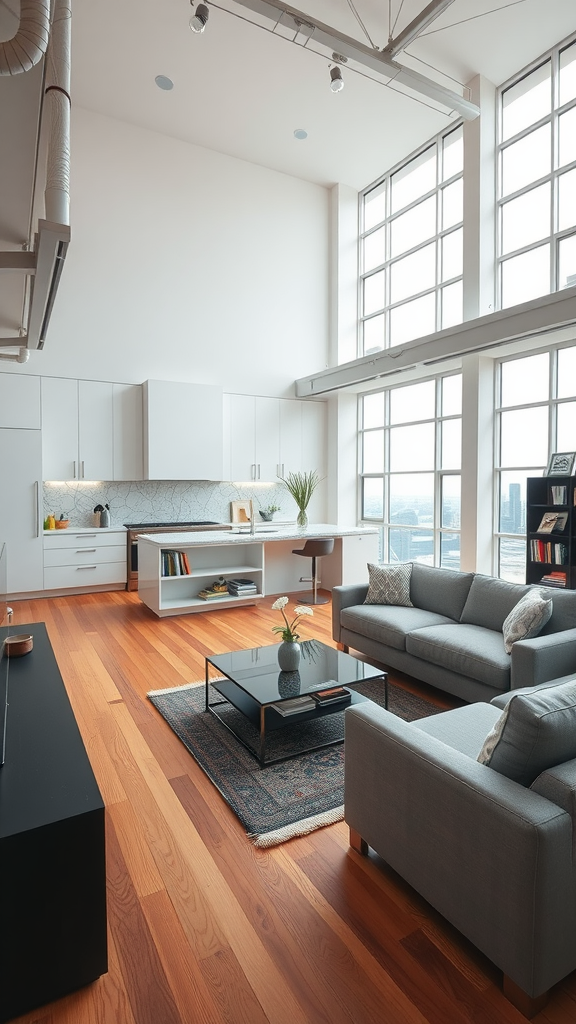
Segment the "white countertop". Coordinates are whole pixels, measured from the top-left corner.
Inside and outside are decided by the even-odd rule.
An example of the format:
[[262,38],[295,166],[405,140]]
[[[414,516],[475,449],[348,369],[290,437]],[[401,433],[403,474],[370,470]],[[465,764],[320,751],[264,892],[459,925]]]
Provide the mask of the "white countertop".
[[57,529],[47,530],[43,530],[44,536],[54,536],[62,534],[86,534],[90,535],[95,533],[102,534],[116,532],[127,533],[126,528],[122,525],[117,526],[103,527],[78,527],[70,526],[63,530]]
[[304,541],[308,539],[333,537],[340,538],[348,536],[373,535],[378,533],[377,528],[365,527],[342,527],[331,524],[310,524],[304,529],[299,528],[294,524],[273,523],[256,526],[255,534],[251,534],[249,529],[233,527],[227,531],[170,532],[149,534],[139,534],[138,539],[159,547],[204,546],[229,545],[259,542],[266,543],[275,541],[298,540]]

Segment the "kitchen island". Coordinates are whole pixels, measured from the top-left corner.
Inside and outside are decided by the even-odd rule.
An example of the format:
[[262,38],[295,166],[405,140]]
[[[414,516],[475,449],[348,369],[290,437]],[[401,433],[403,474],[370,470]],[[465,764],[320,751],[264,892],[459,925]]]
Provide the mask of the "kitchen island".
[[[343,528],[330,524],[310,524],[304,530],[293,524],[273,523],[258,526],[252,534],[249,527],[233,527],[227,532],[162,533],[139,536],[139,566],[138,593],[141,600],[159,617],[231,607],[240,604],[254,604],[267,594],[288,594],[307,589],[300,581],[300,576],[309,576],[311,561],[292,554],[294,549],[302,548],[306,540],[323,537],[334,537],[334,552],[320,561],[321,588],[330,590],[338,584],[367,582],[367,562],[378,562],[379,536],[376,528],[356,527]],[[197,595],[221,576],[225,579],[251,579],[256,587],[256,593],[239,597],[227,595],[206,600]]]

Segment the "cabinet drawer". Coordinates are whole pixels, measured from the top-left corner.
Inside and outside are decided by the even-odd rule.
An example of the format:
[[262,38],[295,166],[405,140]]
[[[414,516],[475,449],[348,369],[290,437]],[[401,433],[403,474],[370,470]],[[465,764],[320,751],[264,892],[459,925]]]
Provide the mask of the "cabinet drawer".
[[100,564],[94,563],[77,566],[52,566],[44,569],[44,589],[48,590],[89,586],[126,583],[126,561]]
[[76,548],[50,548],[44,551],[44,567],[63,566],[72,566],[88,564],[102,564],[126,561],[126,545],[112,545],[104,547],[90,546],[88,541],[85,545],[80,545]]
[[119,545],[126,547],[126,531],[95,530],[91,531],[77,532],[69,530],[56,530],[44,535],[44,542],[45,550],[53,549],[90,547],[89,548]]

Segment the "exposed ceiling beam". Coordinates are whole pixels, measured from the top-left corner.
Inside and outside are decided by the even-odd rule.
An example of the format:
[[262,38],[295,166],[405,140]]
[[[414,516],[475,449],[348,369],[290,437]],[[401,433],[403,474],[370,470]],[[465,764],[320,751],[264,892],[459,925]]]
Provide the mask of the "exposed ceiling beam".
[[406,48],[410,43],[422,33],[422,31],[438,17],[455,1],[453,0],[432,0],[427,7],[422,10],[418,16],[403,29],[395,39],[391,39],[383,51],[391,57],[393,57],[402,50]]
[[[341,56],[387,81],[393,81],[419,95],[438,102],[450,112],[455,111],[466,119],[473,120],[480,115],[480,108],[460,94],[443,86],[439,83],[395,62],[388,53],[368,46],[311,17],[303,12],[291,7],[279,0],[234,0],[235,4],[262,17],[271,23],[270,32],[290,30],[293,34],[292,41],[314,51],[314,46],[324,47],[329,60],[333,53]],[[255,22],[256,27],[266,27]],[[222,10],[228,9],[215,3]]]

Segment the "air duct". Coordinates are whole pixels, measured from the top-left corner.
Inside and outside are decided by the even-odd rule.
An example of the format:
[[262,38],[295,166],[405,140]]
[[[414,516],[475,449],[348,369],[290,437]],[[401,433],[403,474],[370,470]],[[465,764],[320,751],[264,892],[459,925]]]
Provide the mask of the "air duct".
[[0,43],[0,75],[15,75],[28,71],[40,61],[47,49],[50,32],[50,6],[48,0],[21,0],[20,22],[16,35],[10,39]]

